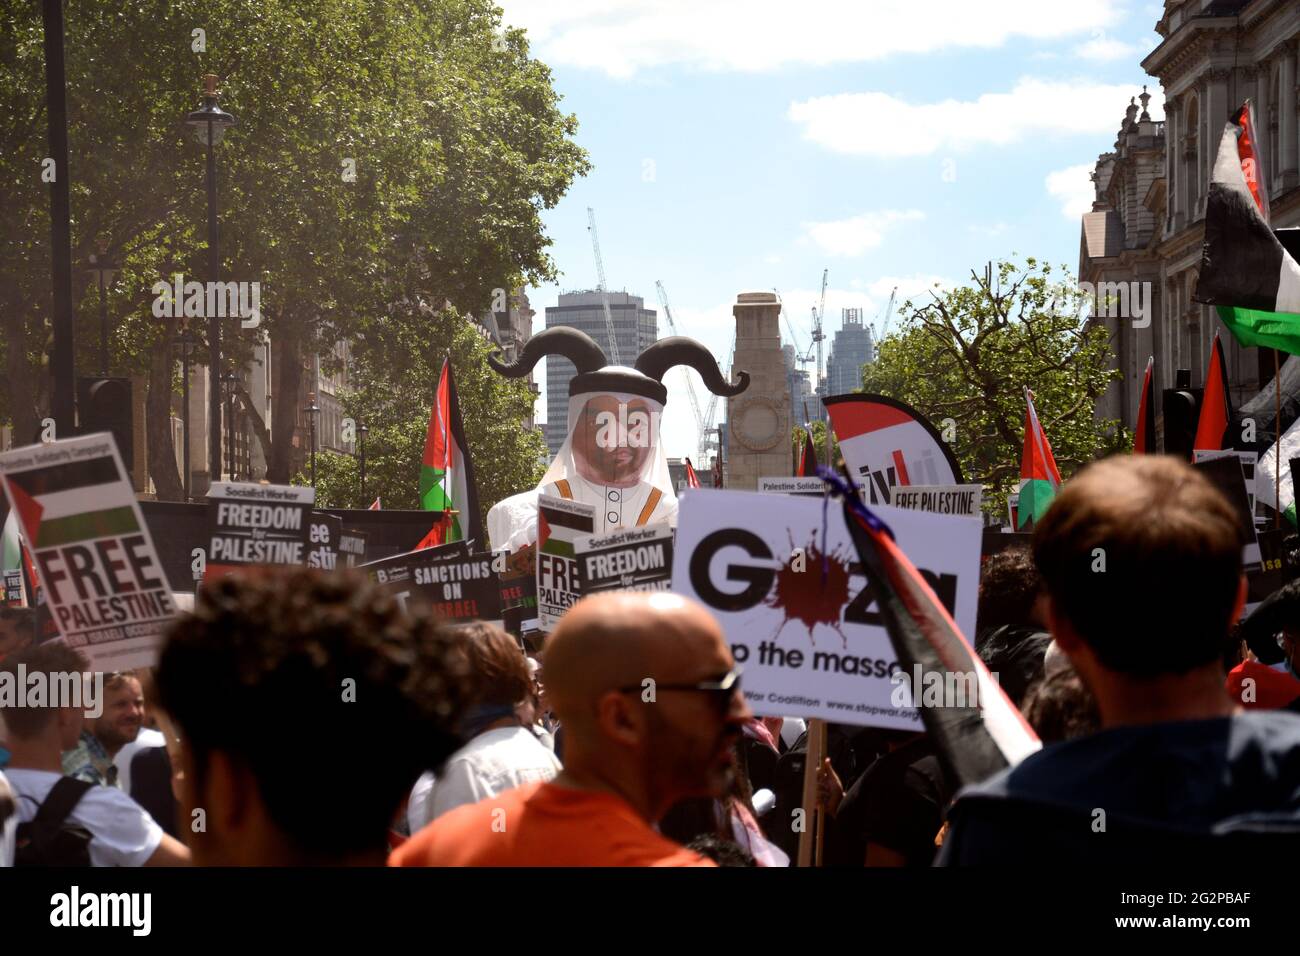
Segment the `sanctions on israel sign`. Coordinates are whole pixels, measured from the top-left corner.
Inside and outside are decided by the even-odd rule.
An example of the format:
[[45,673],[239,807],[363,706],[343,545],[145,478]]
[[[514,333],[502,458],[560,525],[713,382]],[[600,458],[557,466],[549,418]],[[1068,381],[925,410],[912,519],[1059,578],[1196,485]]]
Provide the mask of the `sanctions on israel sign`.
[[[919,713],[911,706],[910,685],[903,674],[839,508],[827,510],[824,538],[822,502],[800,497],[719,491],[681,500],[673,572],[673,591],[701,601],[713,612],[724,629],[736,662],[744,668],[745,695],[755,714],[824,718],[834,722],[920,730]],[[876,509],[964,633],[974,633],[979,577],[981,524],[968,519],[883,507]]]
[[671,582],[673,542],[673,529],[665,523],[600,535],[582,536],[574,542],[575,559],[578,567],[581,593],[586,594],[609,590],[648,591],[668,590]]
[[113,437],[108,432],[15,449],[0,455],[0,473],[8,500],[21,523],[46,600],[59,633],[71,645],[86,653],[94,670],[125,670],[154,664],[161,634],[177,610]]
[[245,565],[303,565],[307,563],[311,515],[315,489],[310,487],[265,485],[248,483],[214,482],[208,492],[210,533],[205,580]]
[[959,485],[964,483],[959,466],[943,436],[918,411],[903,403],[880,395],[856,394],[827,397],[824,403],[845,462],[855,483],[866,487],[868,505],[892,504],[891,498],[894,487],[913,485]]
[[500,584],[491,553],[469,553],[465,542],[461,541],[438,547],[423,549],[370,563],[361,568],[395,595],[404,607],[408,603],[423,603],[442,620],[457,623],[482,620],[500,623],[501,615]]

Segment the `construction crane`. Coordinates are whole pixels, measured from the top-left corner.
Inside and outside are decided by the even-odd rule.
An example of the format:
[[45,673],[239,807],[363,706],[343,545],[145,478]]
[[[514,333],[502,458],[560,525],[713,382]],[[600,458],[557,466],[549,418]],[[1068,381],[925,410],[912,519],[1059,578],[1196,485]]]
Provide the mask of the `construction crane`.
[[813,330],[812,337],[816,347],[816,371],[817,377],[814,383],[814,391],[820,384],[823,377],[823,342],[826,337],[823,328],[826,293],[828,280],[828,268],[824,270],[821,286],[820,307],[813,310]]
[[882,321],[879,335],[877,335],[875,323],[870,324],[873,340],[878,343],[887,335],[889,325],[892,317],[893,309],[895,304],[898,287],[894,287],[881,317]]
[[606,283],[605,274],[598,238],[594,211],[593,207],[588,207],[589,226],[598,276],[598,287],[602,297],[602,303],[609,341],[609,358],[612,364],[617,365],[621,364],[617,344],[615,331]]
[[[704,427],[704,421],[693,380],[687,367],[681,366],[682,374],[686,379],[689,397],[699,433],[701,447],[707,436]],[[671,331],[674,336],[678,335],[678,331],[674,322],[666,293],[662,281],[656,280],[656,286],[657,292]]]
[[[799,343],[795,329],[788,316],[785,312],[782,303],[781,315],[785,319],[791,342],[796,354],[795,360],[801,367],[805,366],[812,361],[811,355],[812,349],[811,344],[808,350],[804,350]],[[775,289],[773,291],[780,297],[779,291]]]

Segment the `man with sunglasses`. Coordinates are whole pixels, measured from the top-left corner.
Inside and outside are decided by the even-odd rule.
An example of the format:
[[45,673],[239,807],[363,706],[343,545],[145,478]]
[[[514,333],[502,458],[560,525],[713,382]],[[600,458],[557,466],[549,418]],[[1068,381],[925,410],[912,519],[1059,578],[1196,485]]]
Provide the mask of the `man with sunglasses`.
[[733,746],[750,714],[740,690],[738,671],[718,623],[700,606],[675,594],[615,592],[588,596],[571,608],[546,643],[544,658],[548,698],[566,733],[564,768],[553,782],[524,786],[445,814],[389,857],[393,866],[708,866],[712,863],[658,834],[653,825],[675,802],[688,797],[725,795],[736,772]]

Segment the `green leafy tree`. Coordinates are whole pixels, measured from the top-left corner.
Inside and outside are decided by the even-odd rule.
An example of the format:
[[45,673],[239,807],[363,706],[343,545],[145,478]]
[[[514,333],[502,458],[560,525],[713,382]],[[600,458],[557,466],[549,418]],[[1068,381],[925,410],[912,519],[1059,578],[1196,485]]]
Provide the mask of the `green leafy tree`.
[[[817,459],[818,465],[826,465],[826,422],[818,420],[809,423],[808,428],[811,432]],[[804,426],[795,426],[792,431],[792,462],[797,463],[803,445],[806,432]],[[838,462],[840,458],[839,441],[832,436],[832,450],[833,462]]]
[[[540,218],[589,167],[585,152],[573,142],[577,120],[561,111],[548,68],[530,57],[524,32],[502,30],[500,10],[486,0],[137,0],[125,5],[73,0],[67,4],[68,97],[72,176],[74,292],[78,321],[78,372],[95,371],[99,301],[83,266],[101,239],[123,269],[109,299],[112,373],[147,377],[150,470],[162,498],[180,494],[169,422],[174,396],[177,322],[152,316],[152,282],[176,272],[207,280],[203,151],[181,119],[198,105],[202,74],[221,77],[222,105],[239,119],[218,148],[222,280],[260,282],[262,325],[255,332],[227,322],[221,343],[231,365],[239,366],[262,334],[272,338],[273,404],[269,423],[244,399],[273,481],[286,481],[302,466],[303,367],[338,341],[363,340],[451,303],[466,313],[486,310],[497,291],[556,278]],[[49,288],[48,187],[40,181],[46,138],[39,6],[23,0],[0,0],[0,318],[5,376],[0,376],[0,410],[24,442],[48,408]]]
[[[403,322],[373,332],[357,346],[356,363],[351,371],[355,389],[342,397],[346,414],[369,428],[366,445],[366,493],[361,493],[359,459],[351,455],[317,454],[317,500],[323,507],[364,508],[379,496],[385,509],[419,509],[418,480],[430,413],[445,356],[450,356],[479,497],[481,524],[491,506],[509,495],[535,487],[545,470],[546,446],[540,431],[523,429],[521,420],[532,411],[534,397],[525,380],[508,379],[492,371],[485,359],[494,349],[476,325],[450,308],[427,316],[422,324]],[[308,484],[309,475],[300,471],[295,481]]]
[[893,397],[916,407],[941,431],[952,435],[951,445],[968,481],[985,484],[985,509],[995,516],[1005,513],[1006,496],[1018,486],[1025,417],[1024,387],[1029,387],[1063,479],[1090,460],[1132,445],[1118,421],[1094,419],[1095,402],[1119,373],[1108,367],[1113,354],[1106,329],[1082,318],[1082,300],[1067,271],[1055,275],[1051,266],[1029,257],[1022,263],[1000,261],[989,276],[972,274],[975,284],[932,295],[929,303],[902,305],[900,327],[878,345],[876,360],[863,369],[863,390]]

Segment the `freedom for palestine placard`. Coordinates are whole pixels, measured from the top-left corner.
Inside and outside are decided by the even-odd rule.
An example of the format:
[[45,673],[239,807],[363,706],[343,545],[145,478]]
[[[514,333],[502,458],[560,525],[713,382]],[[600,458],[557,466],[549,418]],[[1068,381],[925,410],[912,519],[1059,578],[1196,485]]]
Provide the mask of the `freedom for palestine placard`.
[[307,564],[311,516],[316,490],[310,487],[227,482],[214,482],[208,493],[210,531],[204,579],[210,579],[247,565],[303,566]]

